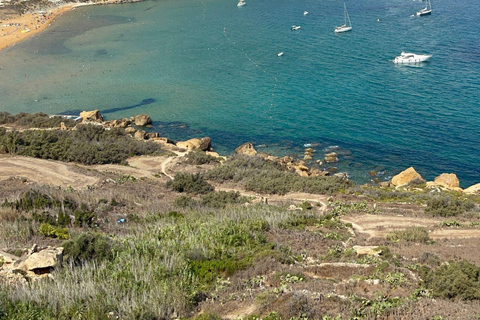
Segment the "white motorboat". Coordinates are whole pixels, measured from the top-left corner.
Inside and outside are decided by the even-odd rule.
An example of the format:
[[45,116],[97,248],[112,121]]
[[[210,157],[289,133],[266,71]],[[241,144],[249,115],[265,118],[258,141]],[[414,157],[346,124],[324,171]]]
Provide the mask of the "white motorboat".
[[302,27],[300,26],[293,25],[291,28],[292,31],[295,31],[300,29]]
[[246,5],[246,4],[245,0],[240,0],[237,5],[237,7],[241,7]]
[[345,22],[342,26],[336,27],[335,28],[334,32],[336,33],[340,33],[350,31],[353,29],[352,24],[347,11],[345,3],[344,4],[344,16]]
[[303,15],[305,16],[308,15],[308,11],[304,11]]
[[400,56],[395,57],[393,61],[394,63],[399,64],[412,64],[424,62],[428,60],[433,55],[424,55],[412,53],[408,53],[402,52]]
[[283,56],[284,52],[281,52],[276,55],[279,57]]
[[427,0],[427,4],[425,8],[422,9],[416,13],[417,16],[421,16],[428,15],[432,13],[431,3],[430,0]]

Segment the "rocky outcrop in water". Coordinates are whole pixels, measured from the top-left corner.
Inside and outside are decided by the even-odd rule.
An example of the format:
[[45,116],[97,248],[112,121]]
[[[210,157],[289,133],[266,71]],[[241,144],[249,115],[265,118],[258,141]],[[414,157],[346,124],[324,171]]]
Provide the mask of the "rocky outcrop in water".
[[103,117],[99,111],[100,110],[94,110],[90,111],[84,111],[80,113],[80,117],[82,118],[82,121],[90,121],[99,122],[103,121]]
[[151,117],[146,114],[142,114],[135,116],[134,121],[135,125],[140,126],[144,126],[152,124],[152,120]]
[[238,154],[242,154],[246,155],[253,156],[257,154],[257,152],[251,143],[247,142],[236,148],[235,151]]

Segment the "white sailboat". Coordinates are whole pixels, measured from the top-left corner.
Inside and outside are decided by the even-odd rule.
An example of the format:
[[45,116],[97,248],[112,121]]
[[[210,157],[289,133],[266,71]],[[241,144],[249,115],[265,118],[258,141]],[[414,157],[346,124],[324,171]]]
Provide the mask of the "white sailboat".
[[431,4],[430,0],[427,0],[427,3],[425,8],[421,10],[416,13],[417,16],[422,16],[431,14],[432,11]]
[[353,27],[346,8],[345,1],[344,3],[344,14],[345,22],[342,26],[336,27],[335,28],[334,32],[337,33],[351,31]]
[[237,3],[237,7],[242,7],[246,5],[246,4],[245,0],[239,0],[238,5]]

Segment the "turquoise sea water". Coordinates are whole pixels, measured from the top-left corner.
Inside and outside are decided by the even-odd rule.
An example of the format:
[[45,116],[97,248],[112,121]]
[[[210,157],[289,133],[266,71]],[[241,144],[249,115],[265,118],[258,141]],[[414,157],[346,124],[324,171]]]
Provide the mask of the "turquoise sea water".
[[[339,0],[247,0],[247,6],[238,9],[234,0],[160,0],[131,4],[79,8],[62,16],[45,32],[0,53],[0,110],[16,112],[76,113],[80,110],[99,109],[109,119],[148,113],[155,121],[155,130],[176,140],[198,136],[211,136],[217,152],[230,152],[238,145],[249,140],[260,146],[258,150],[278,154],[301,155],[304,144],[314,144],[319,159],[334,145],[342,160],[336,166],[358,182],[368,182],[370,170],[385,171],[384,179],[412,165],[425,177],[430,179],[443,172],[456,172],[463,187],[480,182],[480,7],[471,1],[432,0],[433,15],[414,18],[413,13],[424,7],[424,2],[405,0],[378,0],[346,1],[354,29],[351,33],[335,34],[333,28],[343,23],[343,3]],[[390,61],[402,51],[432,54],[431,62],[412,67],[395,65]],[[298,32],[289,31],[293,24],[302,26]]]

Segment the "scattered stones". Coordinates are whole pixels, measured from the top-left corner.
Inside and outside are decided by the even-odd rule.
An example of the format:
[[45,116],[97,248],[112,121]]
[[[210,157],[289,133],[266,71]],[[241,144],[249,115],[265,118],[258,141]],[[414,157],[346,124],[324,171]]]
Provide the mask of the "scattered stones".
[[397,175],[393,177],[391,181],[392,185],[397,187],[402,186],[406,186],[414,184],[419,184],[424,183],[426,182],[419,173],[417,173],[413,167],[409,167],[409,168],[403,171]]
[[236,148],[235,151],[238,154],[242,154],[251,156],[255,156],[257,153],[257,152],[251,143],[247,142]]
[[135,115],[134,121],[135,125],[140,126],[144,126],[152,124],[152,119],[146,114],[141,114],[136,116]]
[[377,184],[381,187],[386,188],[393,186],[391,182],[392,181],[382,181],[384,182],[380,182]]
[[311,168],[309,172],[309,175],[313,177],[324,176],[328,176],[330,174],[329,171],[325,170],[320,170],[316,168]]
[[329,153],[328,152],[325,156],[325,162],[330,163],[334,162],[338,162],[338,157],[337,153],[333,152]]
[[343,180],[348,180],[348,174],[344,172],[338,172],[340,173],[335,173],[334,176],[339,178]]
[[101,114],[98,110],[94,110],[90,111],[84,111],[80,113],[80,117],[82,118],[82,121],[95,121],[93,122],[103,121],[103,118]]

